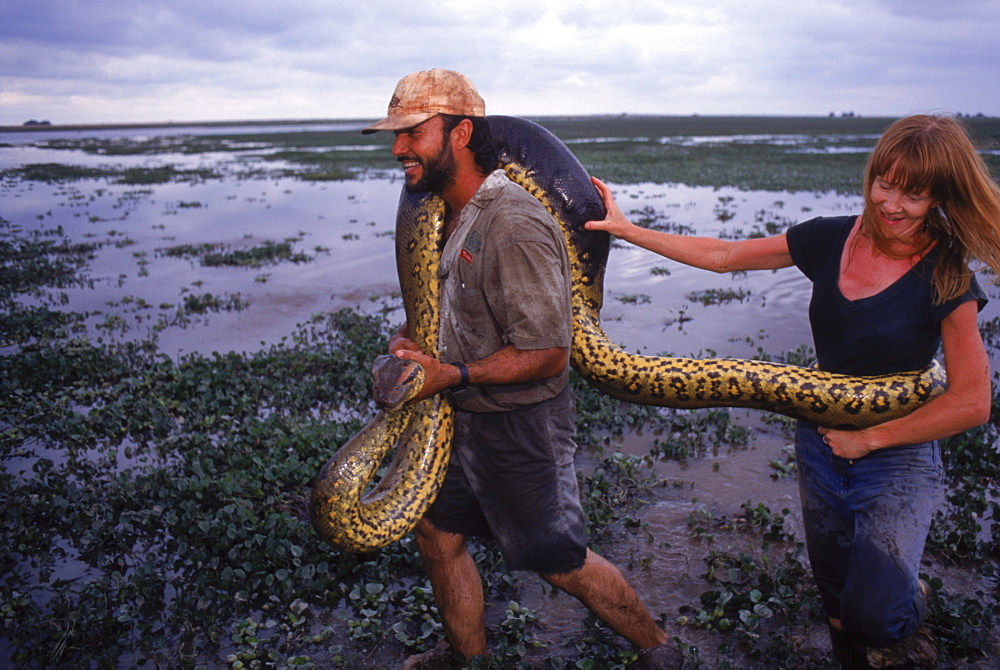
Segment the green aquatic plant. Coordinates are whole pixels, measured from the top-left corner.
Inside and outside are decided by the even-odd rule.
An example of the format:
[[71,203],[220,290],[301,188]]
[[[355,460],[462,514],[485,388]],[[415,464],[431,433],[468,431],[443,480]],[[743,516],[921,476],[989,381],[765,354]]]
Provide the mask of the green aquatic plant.
[[647,294],[631,294],[619,296],[617,298],[621,303],[629,305],[636,305],[649,304],[653,299]]
[[10,233],[10,225],[0,219],[0,306],[10,305],[18,296],[27,295],[42,297],[48,289],[92,286],[92,282],[84,271],[100,244],[75,243],[63,236],[61,231],[32,231],[26,235]]
[[239,294],[223,296],[216,296],[210,293],[200,295],[188,294],[183,297],[183,313],[188,315],[193,314],[203,314],[208,312],[231,311],[240,311],[246,308],[247,304]]
[[674,460],[678,460],[705,455],[719,448],[743,449],[748,446],[752,438],[752,433],[748,428],[733,422],[731,412],[723,407],[697,410],[678,410],[660,415],[657,421],[651,423],[646,427],[654,436],[649,455]]
[[99,168],[90,168],[60,163],[45,163],[43,164],[29,164],[14,168],[10,168],[0,171],[0,177],[7,179],[19,179],[29,181],[37,181],[49,183],[62,183],[79,180],[104,178],[109,175],[109,171]]
[[634,209],[629,212],[629,217],[632,222],[639,226],[647,229],[684,235],[691,235],[695,234],[695,228],[689,224],[684,224],[672,222],[669,215],[657,210],[649,205],[647,205],[640,209]]
[[205,267],[244,267],[257,268],[267,265],[274,265],[282,262],[303,263],[310,262],[313,258],[302,252],[295,252],[291,241],[274,242],[265,241],[258,245],[244,249],[231,249],[219,243],[183,244],[158,249],[157,253],[161,256],[183,258],[192,260],[197,259]]
[[165,166],[155,167],[126,168],[116,178],[117,183],[132,185],[141,185],[162,184],[177,181],[201,181],[209,179],[217,179],[221,176],[211,169],[199,169],[179,170],[170,164]]
[[[719,635],[719,650],[727,667],[739,667],[736,658],[754,659],[758,663],[764,659],[772,667],[805,667],[810,661],[800,653],[791,629],[799,622],[820,620],[819,601],[804,559],[804,546],[784,527],[787,509],[776,515],[762,503],[747,502],[741,506],[741,512],[730,517],[693,519],[688,523],[701,539],[709,544],[705,579],[716,588],[702,593],[699,605],[683,606],[679,623],[715,632]],[[813,664],[822,659],[812,659]]]
[[620,524],[633,529],[640,525],[636,515],[641,508],[650,503],[653,490],[664,483],[648,469],[645,459],[616,452],[601,461],[593,471],[582,480],[581,495],[587,517],[591,540],[598,547],[613,540]]
[[45,163],[43,164],[30,164],[14,168],[9,168],[0,172],[0,178],[13,179],[51,183],[63,183],[82,180],[111,179],[116,183],[132,185],[142,185],[161,184],[178,181],[200,181],[220,178],[219,174],[209,169],[201,169],[179,170],[173,166],[125,168],[109,167],[90,168],[59,163]]
[[321,172],[308,172],[300,175],[300,178],[306,181],[344,181],[356,179],[357,175],[351,171],[340,169],[334,169]]
[[284,261],[299,263],[308,262],[313,259],[303,252],[294,253],[290,243],[286,242],[278,243],[267,241],[259,245],[248,249],[241,249],[218,253],[209,253],[203,256],[201,261],[204,266],[227,266],[250,267],[256,268],[266,264],[274,264]]
[[737,289],[726,288],[718,289],[713,288],[689,293],[686,298],[692,302],[699,302],[703,305],[707,306],[712,305],[719,305],[735,301],[742,303],[745,299],[751,295],[750,291],[741,288]]
[[600,392],[584,380],[574,369],[570,371],[571,386],[576,400],[578,442],[599,450],[610,444],[612,438],[640,429],[654,420],[662,410],[655,407],[627,403]]

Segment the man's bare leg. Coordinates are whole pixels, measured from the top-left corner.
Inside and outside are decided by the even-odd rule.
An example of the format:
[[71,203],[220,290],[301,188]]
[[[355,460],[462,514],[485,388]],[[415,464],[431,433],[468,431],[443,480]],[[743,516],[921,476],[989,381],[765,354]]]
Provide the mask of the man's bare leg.
[[466,661],[477,655],[487,655],[484,621],[484,598],[481,579],[472,557],[467,549],[464,537],[438,529],[425,519],[421,519],[416,526],[417,544],[432,586],[435,602],[442,619],[445,634],[454,651],[462,655]]
[[584,565],[578,570],[563,574],[541,575],[547,582],[580,600],[593,614],[640,649],[652,647],[667,641],[668,637],[652,618],[647,609],[618,568],[604,558],[588,549]]

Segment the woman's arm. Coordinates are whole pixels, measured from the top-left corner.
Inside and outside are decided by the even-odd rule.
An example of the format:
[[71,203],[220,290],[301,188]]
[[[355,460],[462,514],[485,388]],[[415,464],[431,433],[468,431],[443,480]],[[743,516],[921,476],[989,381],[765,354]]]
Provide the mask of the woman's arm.
[[747,270],[776,269],[793,265],[785,234],[773,237],[731,241],[715,238],[679,235],[646,229],[632,224],[624,215],[614,200],[609,188],[597,178],[591,178],[604,202],[607,214],[603,220],[586,222],[585,227],[589,230],[603,230],[621,239],[683,264],[720,273]]
[[857,431],[845,431],[823,428],[819,429],[835,455],[850,459],[860,458],[877,449],[919,443],[948,437],[989,421],[992,398],[989,360],[977,324],[977,302],[972,300],[960,305],[942,321],[941,330],[948,386],[944,393],[908,415],[873,427]]

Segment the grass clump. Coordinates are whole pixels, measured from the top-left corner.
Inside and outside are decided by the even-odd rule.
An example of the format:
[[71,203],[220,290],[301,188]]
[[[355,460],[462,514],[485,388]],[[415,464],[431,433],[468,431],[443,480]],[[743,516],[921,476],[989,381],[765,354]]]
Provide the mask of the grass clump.
[[259,268],[264,265],[276,264],[285,261],[296,263],[304,263],[313,259],[303,252],[294,253],[291,243],[266,241],[260,245],[247,249],[240,249],[219,253],[209,253],[204,255],[201,260],[202,264],[209,267],[226,266]]
[[726,288],[718,289],[713,288],[701,291],[688,293],[687,299],[692,302],[698,302],[705,306],[714,305],[719,305],[735,301],[742,303],[752,294],[750,292],[741,288],[737,289]]
[[719,667],[740,667],[741,659],[774,667],[825,667],[823,656],[804,654],[796,631],[805,622],[823,620],[818,597],[804,559],[804,545],[784,528],[787,508],[776,515],[764,504],[743,503],[740,513],[718,519],[707,513],[690,517],[689,523],[692,533],[708,545],[705,579],[716,588],[702,593],[699,605],[682,607],[680,624],[715,632],[720,636],[719,651],[722,662]]
[[282,262],[303,263],[310,262],[313,258],[303,252],[295,252],[292,243],[285,241],[281,242],[265,241],[259,245],[245,249],[231,249],[216,243],[205,243],[198,245],[187,244],[158,249],[157,253],[163,256],[198,260],[204,267],[240,267],[259,268],[266,265],[275,265]]
[[43,164],[30,164],[1,171],[0,176],[5,178],[52,183],[61,183],[92,179],[113,179],[115,183],[131,185],[145,185],[162,184],[177,181],[202,181],[220,176],[211,169],[203,169],[179,170],[171,165],[155,167],[119,168],[100,167],[93,168],[57,163],[45,163]]
[[89,168],[59,163],[45,163],[41,164],[30,164],[5,170],[0,173],[4,178],[31,181],[38,181],[48,183],[61,183],[89,179],[96,179],[108,176],[108,171],[98,168]]
[[117,183],[132,185],[145,185],[162,184],[177,181],[201,181],[220,177],[211,169],[202,169],[180,170],[171,165],[156,167],[127,168],[117,177]]

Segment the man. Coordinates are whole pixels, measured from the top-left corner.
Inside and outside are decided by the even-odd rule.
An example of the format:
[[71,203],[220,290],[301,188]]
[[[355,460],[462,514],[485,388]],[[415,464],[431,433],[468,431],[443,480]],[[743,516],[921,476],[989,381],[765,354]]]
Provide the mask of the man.
[[467,535],[495,539],[510,569],[530,571],[577,598],[606,623],[641,649],[649,667],[667,667],[653,658],[670,654],[666,634],[657,626],[619,570],[587,547],[585,521],[574,472],[574,403],[567,384],[571,338],[570,275],[565,241],[555,221],[535,198],[506,178],[486,140],[485,105],[472,83],[458,72],[437,69],[410,74],[399,81],[385,117],[361,132],[394,131],[393,155],[402,163],[407,191],[439,193],[446,205],[444,236],[439,275],[442,279],[440,360],[421,353],[404,324],[390,340],[390,353],[419,362],[426,371],[426,383],[416,401],[441,392],[450,393],[457,410],[453,451],[447,476],[436,501],[415,529],[447,639],[434,650],[409,659],[405,668],[433,667],[453,655],[462,661],[487,654],[481,579],[465,543]]

